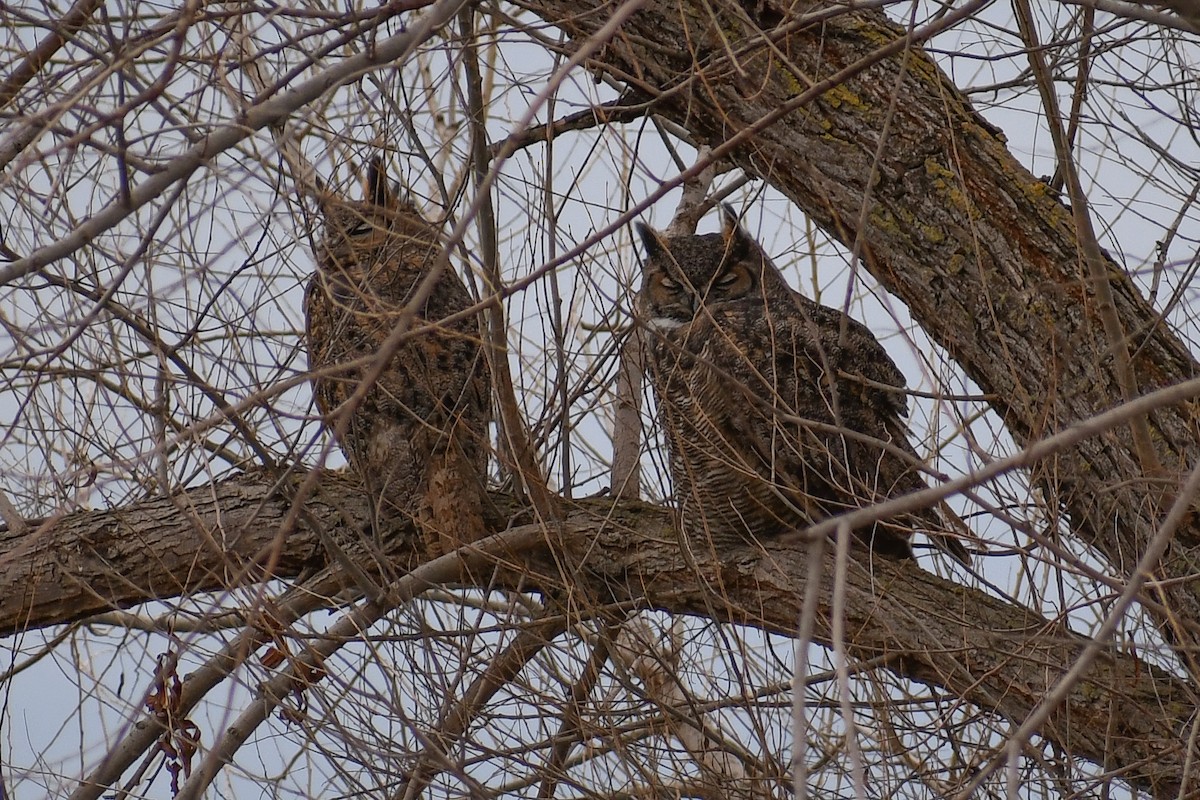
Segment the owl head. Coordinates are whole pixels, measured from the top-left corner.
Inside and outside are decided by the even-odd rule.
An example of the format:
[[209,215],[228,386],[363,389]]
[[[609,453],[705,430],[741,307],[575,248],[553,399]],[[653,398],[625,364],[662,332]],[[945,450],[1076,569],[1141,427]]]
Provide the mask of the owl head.
[[778,299],[791,304],[791,291],[783,277],[760,246],[742,227],[733,208],[727,204],[722,206],[722,232],[713,234],[666,236],[641,223],[636,225],[646,251],[638,305],[651,327],[662,329],[672,329],[691,322],[705,307],[712,309],[729,302]]
[[402,198],[389,181],[381,159],[376,157],[370,161],[365,186],[365,200],[352,201],[336,196],[323,198],[321,208],[324,219],[323,235],[317,246],[317,261],[322,268],[348,270],[377,263],[382,252],[404,241],[418,240],[436,244],[436,230],[422,217],[412,203]]

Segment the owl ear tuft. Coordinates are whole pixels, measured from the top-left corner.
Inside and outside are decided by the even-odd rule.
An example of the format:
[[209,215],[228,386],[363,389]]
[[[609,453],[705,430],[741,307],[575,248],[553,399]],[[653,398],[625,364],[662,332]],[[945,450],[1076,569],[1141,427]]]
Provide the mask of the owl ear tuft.
[[331,214],[335,206],[337,206],[340,199],[336,194],[327,188],[322,183],[311,193],[321,213],[327,215]]
[[664,240],[659,233],[649,226],[639,221],[635,223],[635,228],[642,240],[645,250],[647,258],[651,258],[662,253],[666,248]]
[[744,254],[756,246],[756,242],[749,234],[741,224],[740,217],[732,205],[724,202],[721,207],[722,211],[722,236],[725,242],[727,251],[733,253]]
[[368,200],[373,204],[382,208],[393,209],[400,207],[400,200],[398,195],[389,183],[385,167],[382,160],[378,155],[371,159],[369,163],[366,192]]

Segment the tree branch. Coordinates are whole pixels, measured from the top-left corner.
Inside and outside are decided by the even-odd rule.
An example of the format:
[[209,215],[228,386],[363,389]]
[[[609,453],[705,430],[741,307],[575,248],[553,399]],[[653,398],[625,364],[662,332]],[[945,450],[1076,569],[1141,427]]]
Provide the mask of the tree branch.
[[455,15],[466,0],[438,0],[420,20],[410,28],[342,61],[291,89],[248,108],[236,119],[214,130],[179,157],[174,159],[161,171],[149,176],[122,200],[119,196],[89,217],[66,236],[0,268],[0,286],[12,282],[73,253],[140,208],[160,197],[177,182],[186,182],[194,172],[213,160],[218,154],[235,146],[261,129],[282,123],[297,110],[312,102],[334,87],[347,82],[369,70],[407,58],[415,49]]
[[[291,530],[281,542],[274,537],[289,510],[262,474],[246,474],[168,498],[155,498],[115,511],[79,513],[46,522],[25,535],[0,538],[0,631],[10,633],[178,594],[220,589],[263,579],[261,565],[270,553],[276,577],[287,577],[320,561],[317,538],[306,529]],[[844,601],[847,653],[857,659],[882,659],[897,675],[936,686],[1019,724],[1055,685],[1059,669],[1087,653],[1090,640],[1026,608],[945,581],[908,562],[893,562],[857,553],[846,572]],[[685,559],[664,509],[637,502],[599,499],[572,504],[561,527],[528,550],[530,537],[523,532],[521,547],[496,559],[494,586],[557,592],[565,589],[595,602],[651,607],[795,635],[808,579],[804,548],[772,542],[765,550],[744,549],[725,554],[720,562]],[[1181,786],[1187,727],[1197,699],[1185,683],[1126,653],[1109,649],[1097,655],[1094,664],[1041,726],[1041,734],[1162,797]],[[364,492],[346,473],[325,474],[306,510],[335,537],[348,540],[366,530],[370,519]],[[818,589],[814,642],[831,645],[832,587],[828,581]],[[504,531],[524,513],[508,495],[495,494],[491,531]],[[416,567],[419,548],[412,530],[389,531],[399,564]],[[832,552],[818,575],[836,573]]]

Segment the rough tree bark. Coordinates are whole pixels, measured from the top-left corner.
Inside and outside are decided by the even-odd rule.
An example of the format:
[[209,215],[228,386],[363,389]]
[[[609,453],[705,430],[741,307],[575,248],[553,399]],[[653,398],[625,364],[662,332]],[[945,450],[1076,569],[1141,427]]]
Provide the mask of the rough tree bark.
[[[286,578],[320,563],[321,544],[311,527],[287,528],[289,505],[266,474],[251,473],[166,499],[156,498],[120,510],[81,513],[59,518],[22,537],[0,538],[0,635],[174,595],[244,585],[266,574]],[[760,552],[748,548],[696,563],[682,555],[666,511],[646,503],[601,499],[573,505],[558,535],[535,549],[505,554],[494,585],[585,598],[590,609],[617,603],[699,615],[794,636],[808,573],[805,548],[775,544]],[[913,564],[876,559],[869,564],[851,559],[845,588],[846,628],[852,657],[881,659],[897,674],[932,685],[1014,721],[1024,720],[1089,643],[1061,623],[925,572]],[[1160,797],[1176,796],[1181,784],[1195,699],[1190,685],[1128,654],[1105,653],[1043,727],[1043,735],[1078,757],[1087,758]],[[344,473],[328,475],[306,510],[327,535],[348,543],[366,530],[370,516],[361,487]],[[510,496],[497,494],[490,524],[497,533],[529,516]],[[817,613],[816,640],[831,646],[832,585],[825,580]],[[398,531],[393,539],[395,563],[415,565],[419,552],[414,531]],[[838,571],[830,554],[825,575]]]

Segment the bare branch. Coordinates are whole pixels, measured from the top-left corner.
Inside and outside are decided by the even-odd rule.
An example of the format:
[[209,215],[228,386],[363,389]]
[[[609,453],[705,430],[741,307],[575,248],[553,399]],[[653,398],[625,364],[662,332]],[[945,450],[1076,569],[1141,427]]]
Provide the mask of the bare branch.
[[16,67],[0,85],[0,111],[7,107],[20,91],[45,65],[73,34],[85,25],[95,10],[103,4],[103,0],[77,0],[59,22],[51,24],[51,32],[44,37],[33,50],[29,51]]
[[0,268],[0,285],[10,283],[74,252],[137,210],[156,199],[178,182],[186,182],[191,175],[222,152],[235,146],[259,130],[283,123],[293,113],[335,87],[352,80],[370,69],[402,61],[455,15],[466,0],[438,0],[415,26],[344,60],[291,89],[247,109],[236,120],[215,129],[186,153],[168,163],[162,171],[148,177],[128,194],[124,202],[114,201],[101,208],[66,236]]

